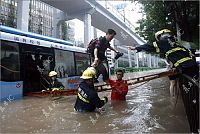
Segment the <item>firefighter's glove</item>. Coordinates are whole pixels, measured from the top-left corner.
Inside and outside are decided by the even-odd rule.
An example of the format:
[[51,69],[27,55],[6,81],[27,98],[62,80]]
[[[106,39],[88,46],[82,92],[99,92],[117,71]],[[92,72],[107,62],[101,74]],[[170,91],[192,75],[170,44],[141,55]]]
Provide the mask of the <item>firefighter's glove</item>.
[[59,89],[60,90],[64,90],[64,87],[60,86]]
[[108,102],[108,99],[105,95],[102,100],[104,101],[104,104]]
[[120,57],[123,56],[123,53],[117,52],[117,53],[114,59],[116,60]]
[[58,91],[60,89],[58,88],[53,88],[52,91]]

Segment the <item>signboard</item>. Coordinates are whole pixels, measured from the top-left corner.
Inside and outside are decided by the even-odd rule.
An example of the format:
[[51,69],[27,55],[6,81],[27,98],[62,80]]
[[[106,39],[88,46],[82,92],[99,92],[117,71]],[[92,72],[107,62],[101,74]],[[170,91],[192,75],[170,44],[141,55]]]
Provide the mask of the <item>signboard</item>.
[[0,91],[0,101],[3,101],[7,99],[8,97],[9,99],[11,95],[14,100],[17,99],[22,98],[23,94],[23,81],[11,82],[6,82],[0,81],[0,88],[1,86]]
[[58,77],[58,81],[62,83],[66,90],[67,89],[71,90],[78,89],[78,86],[82,79],[81,80],[80,76],[72,76],[74,77],[63,78],[59,79]]

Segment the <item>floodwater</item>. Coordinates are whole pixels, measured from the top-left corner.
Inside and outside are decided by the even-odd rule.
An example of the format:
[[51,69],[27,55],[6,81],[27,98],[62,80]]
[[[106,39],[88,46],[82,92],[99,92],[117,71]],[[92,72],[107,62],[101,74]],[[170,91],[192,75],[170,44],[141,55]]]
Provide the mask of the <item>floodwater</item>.
[[[1,116],[1,133],[132,133],[189,133],[189,127],[182,102],[181,97],[175,98],[170,98],[169,91],[169,82],[168,78],[158,78],[160,79],[153,80],[146,83],[130,86],[126,102],[122,102],[118,101],[114,102],[109,101],[104,107],[106,111],[99,113],[95,112],[87,113],[76,113],[73,108],[77,96],[54,97],[56,98],[48,97],[25,97],[22,99],[5,103],[0,103],[2,107],[0,112]],[[110,99],[110,91],[100,92],[98,96],[108,96]],[[127,74],[126,77],[143,74],[145,73],[135,74]]]

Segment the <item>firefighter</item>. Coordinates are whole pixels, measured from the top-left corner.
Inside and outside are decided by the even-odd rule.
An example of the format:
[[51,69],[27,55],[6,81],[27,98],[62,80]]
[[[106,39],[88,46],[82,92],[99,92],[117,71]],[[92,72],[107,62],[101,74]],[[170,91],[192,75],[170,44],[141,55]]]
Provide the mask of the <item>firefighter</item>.
[[75,108],[76,111],[81,112],[90,112],[95,111],[96,107],[97,109],[97,110],[102,108],[102,106],[104,106],[108,101],[108,99],[105,95],[101,100],[99,97],[94,86],[94,80],[96,77],[96,69],[95,71],[94,67],[88,67],[83,73],[81,77],[83,80],[79,85],[77,97],[74,108]]
[[120,69],[116,71],[116,74],[117,80],[109,80],[111,87],[112,87],[111,98],[112,101],[115,100],[125,101],[126,100],[126,96],[128,92],[128,88],[127,81],[122,79],[124,75],[124,74],[123,70]]
[[53,90],[51,91],[58,90],[63,90],[64,88],[63,84],[62,83],[58,81],[56,77],[57,77],[57,72],[53,71],[52,70],[49,74],[50,79],[49,86],[48,90]]
[[193,59],[190,54],[189,50],[178,44],[171,31],[167,29],[162,29],[164,30],[158,31],[155,35],[156,41],[152,43],[148,43],[140,46],[132,47],[128,47],[132,50],[137,50],[137,52],[139,52],[143,50],[149,52],[154,52],[160,54],[164,54],[167,59],[175,66],[179,73],[187,79],[183,84],[180,88],[183,87],[182,93],[182,97],[185,105],[191,132],[198,132],[199,124],[199,89],[198,85],[199,73],[199,69],[197,64]]

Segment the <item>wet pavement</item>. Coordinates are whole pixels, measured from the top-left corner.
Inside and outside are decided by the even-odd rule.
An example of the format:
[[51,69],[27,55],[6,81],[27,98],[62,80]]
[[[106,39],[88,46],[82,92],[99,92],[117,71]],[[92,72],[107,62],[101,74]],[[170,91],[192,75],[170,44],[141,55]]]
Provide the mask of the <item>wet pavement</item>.
[[[189,127],[182,102],[181,97],[175,98],[171,98],[169,94],[169,82],[168,77],[152,80],[141,85],[140,84],[129,86],[129,91],[127,95],[127,101],[123,102],[117,101],[113,102],[109,101],[104,107],[105,111],[101,113],[96,112],[88,113],[79,113],[75,112],[73,107],[77,96],[53,97],[24,97],[24,99],[8,102],[10,101],[0,103],[1,108],[0,111],[1,116],[0,121],[1,133],[189,133]],[[143,75],[149,73],[153,73],[151,72],[128,74],[126,74],[126,77]],[[110,91],[109,91],[99,93],[99,96],[108,96],[110,100]]]

